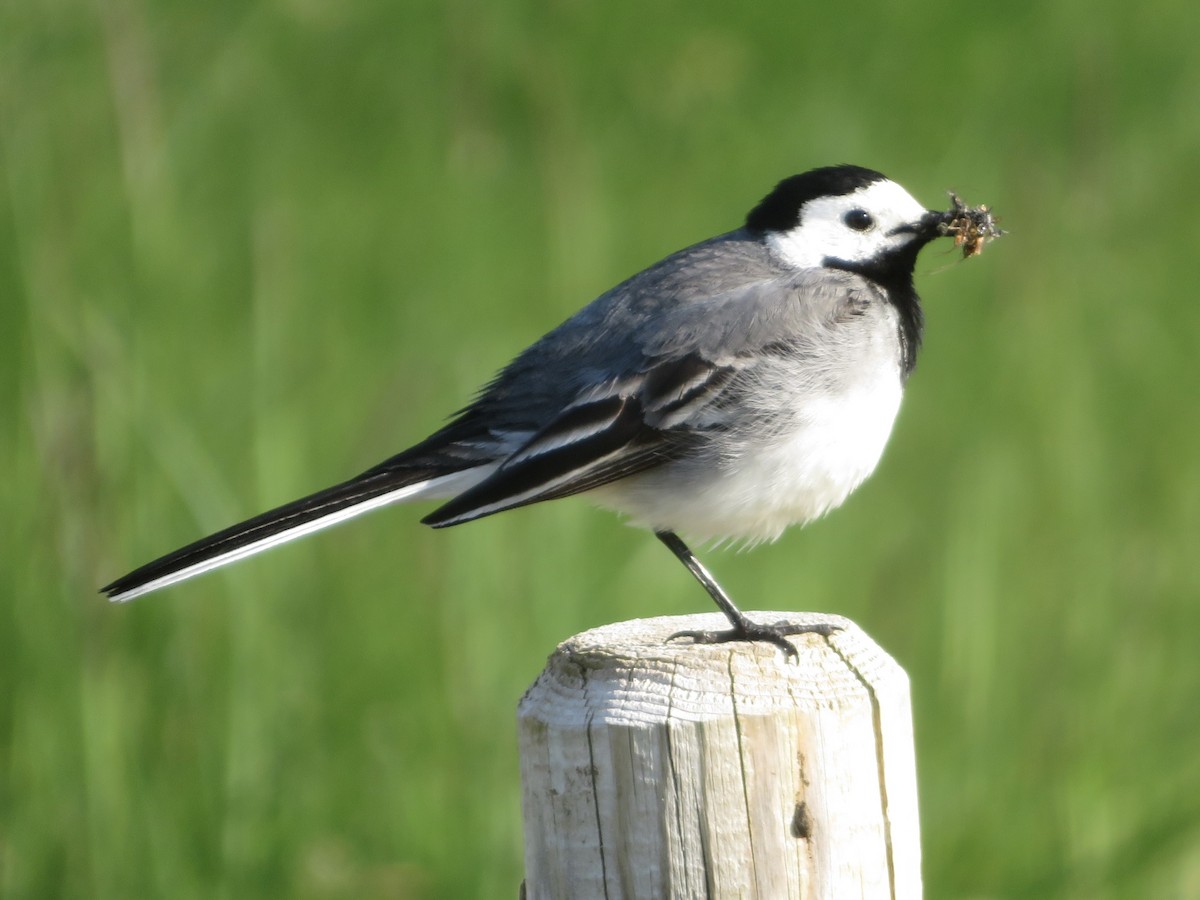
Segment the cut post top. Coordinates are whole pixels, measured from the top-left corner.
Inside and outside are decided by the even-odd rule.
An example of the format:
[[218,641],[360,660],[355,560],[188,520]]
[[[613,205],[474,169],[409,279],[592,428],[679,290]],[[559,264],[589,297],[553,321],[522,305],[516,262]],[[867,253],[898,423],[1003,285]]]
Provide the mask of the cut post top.
[[[907,694],[908,682],[905,671],[851,620],[830,614],[758,611],[752,614],[757,622],[785,621],[801,624],[828,624],[838,627],[832,635],[801,634],[790,637],[798,656],[791,660],[773,644],[737,641],[719,644],[695,644],[686,638],[670,639],[681,631],[717,630],[728,624],[720,613],[640,619],[606,625],[583,632],[561,643],[549,660],[545,674],[524,696],[518,714],[534,713],[547,724],[576,725],[580,716],[615,724],[651,723],[662,719],[691,720],[734,714],[757,714],[768,715],[785,708],[859,702],[869,692],[899,688]],[[571,696],[586,682],[585,696]]]

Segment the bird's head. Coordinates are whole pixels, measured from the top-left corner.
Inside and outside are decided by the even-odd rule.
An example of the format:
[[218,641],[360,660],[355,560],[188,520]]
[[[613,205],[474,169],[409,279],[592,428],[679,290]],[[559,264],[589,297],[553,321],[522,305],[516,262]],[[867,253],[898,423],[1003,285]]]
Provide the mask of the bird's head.
[[928,210],[898,184],[876,171],[848,164],[817,169],[785,179],[750,212],[745,226],[762,238],[785,262],[797,268],[829,267],[870,271],[882,270],[910,274],[920,248],[945,232],[942,227],[950,214]]

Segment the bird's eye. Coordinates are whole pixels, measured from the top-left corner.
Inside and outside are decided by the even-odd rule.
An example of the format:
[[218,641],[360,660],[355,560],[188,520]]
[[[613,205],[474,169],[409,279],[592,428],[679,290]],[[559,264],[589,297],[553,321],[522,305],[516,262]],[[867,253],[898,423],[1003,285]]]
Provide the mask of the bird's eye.
[[855,208],[846,213],[843,218],[843,221],[846,226],[856,231],[864,232],[872,228],[875,223],[874,218],[866,210],[859,208]]

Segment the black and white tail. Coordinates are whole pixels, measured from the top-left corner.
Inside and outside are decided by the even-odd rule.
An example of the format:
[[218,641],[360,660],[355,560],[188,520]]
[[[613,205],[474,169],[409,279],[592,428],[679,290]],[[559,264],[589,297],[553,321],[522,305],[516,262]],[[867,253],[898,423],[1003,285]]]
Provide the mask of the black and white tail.
[[100,590],[112,601],[123,602],[188,579],[386,505],[413,500],[454,496],[484,479],[494,467],[485,465],[433,477],[426,472],[373,470],[358,477],[281,506],[199,540],[157,559],[110,583]]

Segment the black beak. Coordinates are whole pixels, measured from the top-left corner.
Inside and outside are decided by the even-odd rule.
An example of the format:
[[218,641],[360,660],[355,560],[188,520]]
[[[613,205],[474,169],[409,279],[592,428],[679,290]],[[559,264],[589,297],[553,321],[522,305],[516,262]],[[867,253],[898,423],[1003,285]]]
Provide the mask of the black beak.
[[937,211],[929,210],[919,220],[896,227],[890,231],[888,235],[907,234],[912,234],[924,241],[929,241],[944,234],[943,226],[948,225],[955,215],[953,211]]
[[918,232],[932,237],[936,237],[945,234],[945,227],[953,221],[957,214],[955,210],[943,211],[930,210],[923,216],[918,225]]

